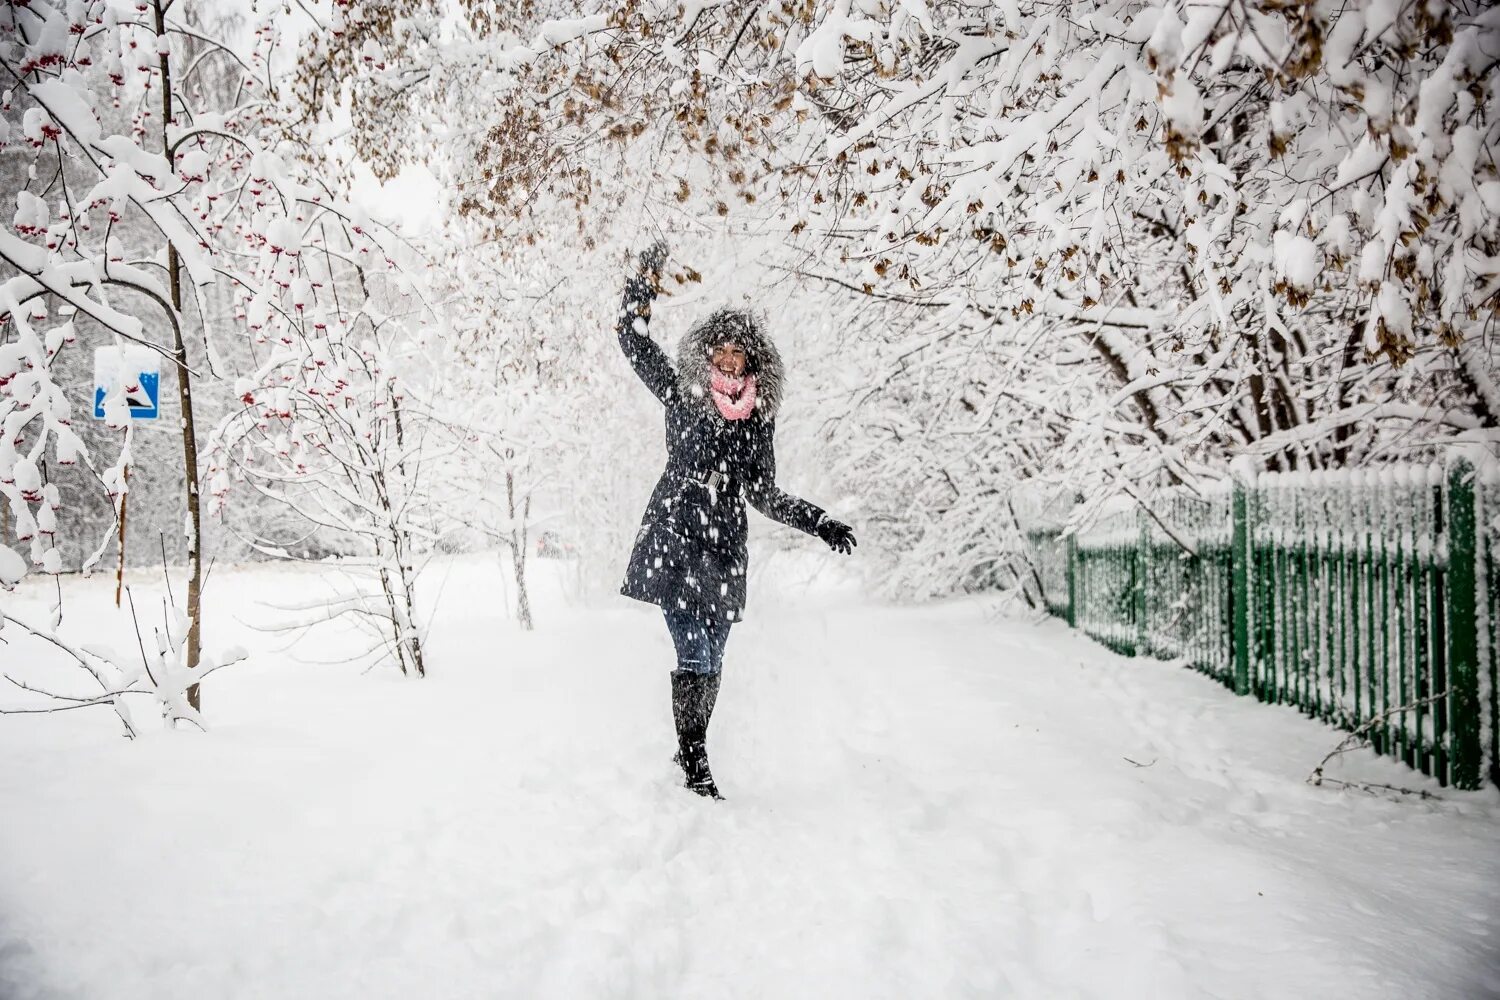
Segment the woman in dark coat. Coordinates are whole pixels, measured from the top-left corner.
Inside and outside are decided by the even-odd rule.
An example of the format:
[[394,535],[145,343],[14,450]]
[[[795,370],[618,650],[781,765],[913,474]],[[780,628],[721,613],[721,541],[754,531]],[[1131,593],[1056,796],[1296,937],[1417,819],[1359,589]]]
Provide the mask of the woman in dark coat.
[[757,321],[747,312],[721,308],[694,326],[680,341],[676,371],[648,334],[650,311],[667,254],[660,243],[641,254],[638,272],[627,284],[618,330],[619,344],[638,375],[664,406],[668,465],[654,488],[636,538],[621,593],[661,607],[678,657],[671,683],[680,762],[688,789],[718,799],[704,742],[718,692],[723,651],[731,625],[741,618],[745,603],[747,559],[746,501],[766,516],[820,538],[836,551],[848,554],[856,542],[851,529],[813,504],[779,490],[775,481],[774,422],[782,398],[783,370],[780,355]]

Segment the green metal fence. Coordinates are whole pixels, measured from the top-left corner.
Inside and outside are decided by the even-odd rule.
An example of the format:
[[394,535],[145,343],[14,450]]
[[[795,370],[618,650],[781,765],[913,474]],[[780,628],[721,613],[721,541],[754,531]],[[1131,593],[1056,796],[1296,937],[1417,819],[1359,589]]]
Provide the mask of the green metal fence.
[[1261,701],[1295,706],[1308,715],[1350,730],[1366,725],[1373,747],[1453,786],[1477,788],[1485,776],[1500,784],[1500,659],[1496,631],[1500,613],[1500,479],[1490,463],[1478,476],[1469,461],[1449,465],[1341,472],[1244,475],[1207,493],[1170,492],[1136,508],[1109,512],[1080,532],[1044,527],[1028,531],[1030,550],[1049,609],[1119,653],[1175,659]]

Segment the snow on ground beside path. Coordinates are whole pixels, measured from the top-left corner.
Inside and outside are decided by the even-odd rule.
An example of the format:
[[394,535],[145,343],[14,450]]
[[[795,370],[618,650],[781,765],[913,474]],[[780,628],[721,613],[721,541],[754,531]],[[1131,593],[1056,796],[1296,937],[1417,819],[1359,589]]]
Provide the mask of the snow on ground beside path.
[[[675,786],[668,687],[669,641],[655,613],[622,600],[586,610],[564,606],[552,585],[538,595],[540,630],[519,635],[497,606],[502,574],[485,558],[443,564],[428,578],[437,613],[426,682],[298,661],[331,654],[329,635],[277,654],[278,641],[233,623],[271,619],[261,601],[289,602],[323,585],[310,569],[219,569],[211,586],[210,647],[241,641],[259,655],[204,684],[211,734],[150,732],[134,745],[119,739],[105,710],[0,720],[0,998],[195,998],[791,997],[910,998],[1475,998],[1500,995],[1500,806],[1494,793],[1444,793],[1443,802],[1393,801],[1305,786],[1301,781],[1338,735],[1289,711],[1254,704],[1178,667],[1117,657],[1053,622],[996,619],[976,600],[903,610],[867,604],[821,579],[810,589],[763,573],[746,624],[734,628],[709,750],[728,802],[705,802]],[[74,635],[96,623],[110,585],[103,580],[67,583]],[[1363,775],[1420,783],[1403,768],[1365,756],[1349,764]]]

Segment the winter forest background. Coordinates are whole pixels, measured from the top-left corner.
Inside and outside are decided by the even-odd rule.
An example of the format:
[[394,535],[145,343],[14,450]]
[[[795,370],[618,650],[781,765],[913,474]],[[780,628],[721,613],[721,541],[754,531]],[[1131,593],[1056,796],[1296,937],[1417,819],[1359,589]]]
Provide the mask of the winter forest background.
[[[432,560],[477,553],[501,567],[492,597],[524,630],[544,623],[531,598],[539,560],[572,606],[612,596],[662,456],[657,405],[635,382],[612,333],[635,253],[659,239],[672,249],[652,334],[668,343],[716,306],[745,305],[761,314],[792,374],[780,428],[779,480],[855,525],[864,589],[895,605],[965,594],[1004,595],[1020,608],[1056,606],[1062,579],[1037,557],[1037,530],[1072,535],[1125,515],[1170,527],[1183,497],[1224,497],[1234,469],[1325,483],[1465,461],[1489,485],[1500,439],[1500,11],[1476,0],[1106,0],[1069,4],[1002,0],[16,0],[0,9],[0,583],[35,599],[0,598],[9,698],[28,709],[86,707],[93,723],[140,734],[145,713],[212,727],[217,705],[192,682],[243,657],[199,604],[246,563],[307,561],[336,584],[286,599],[272,633],[353,627],[340,652],[378,673],[423,675],[440,622],[422,608],[417,582]],[[131,420],[120,397],[92,416],[96,348],[132,346],[154,352],[161,371],[161,419]],[[124,566],[166,583],[163,608],[94,602],[80,624],[65,598],[79,573],[113,577],[124,516]],[[72,672],[23,672],[20,651],[45,648]],[[762,521],[753,530],[770,550],[810,543]]]

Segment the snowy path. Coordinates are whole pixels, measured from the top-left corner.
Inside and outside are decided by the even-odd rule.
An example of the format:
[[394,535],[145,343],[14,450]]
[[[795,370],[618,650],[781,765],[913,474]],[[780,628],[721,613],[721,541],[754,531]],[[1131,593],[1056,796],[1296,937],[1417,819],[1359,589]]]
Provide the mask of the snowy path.
[[[1500,995],[1500,806],[1492,793],[1399,803],[1305,787],[1301,779],[1337,736],[1291,712],[1253,705],[1179,668],[1118,658],[1055,624],[993,620],[974,602],[896,611],[837,596],[801,602],[757,592],[753,619],[733,632],[710,751],[727,803],[708,803],[673,786],[666,633],[647,609],[618,605],[586,613],[548,606],[542,632],[514,634],[484,596],[496,581],[469,562],[447,580],[428,682],[414,684],[337,667],[261,662],[209,687],[212,735],[154,734],[132,746],[113,738],[106,717],[0,720],[0,998],[417,998],[564,997],[1477,998]],[[217,584],[220,601],[288,589],[295,576],[257,570]],[[1369,758],[1361,773],[1418,779]]]

